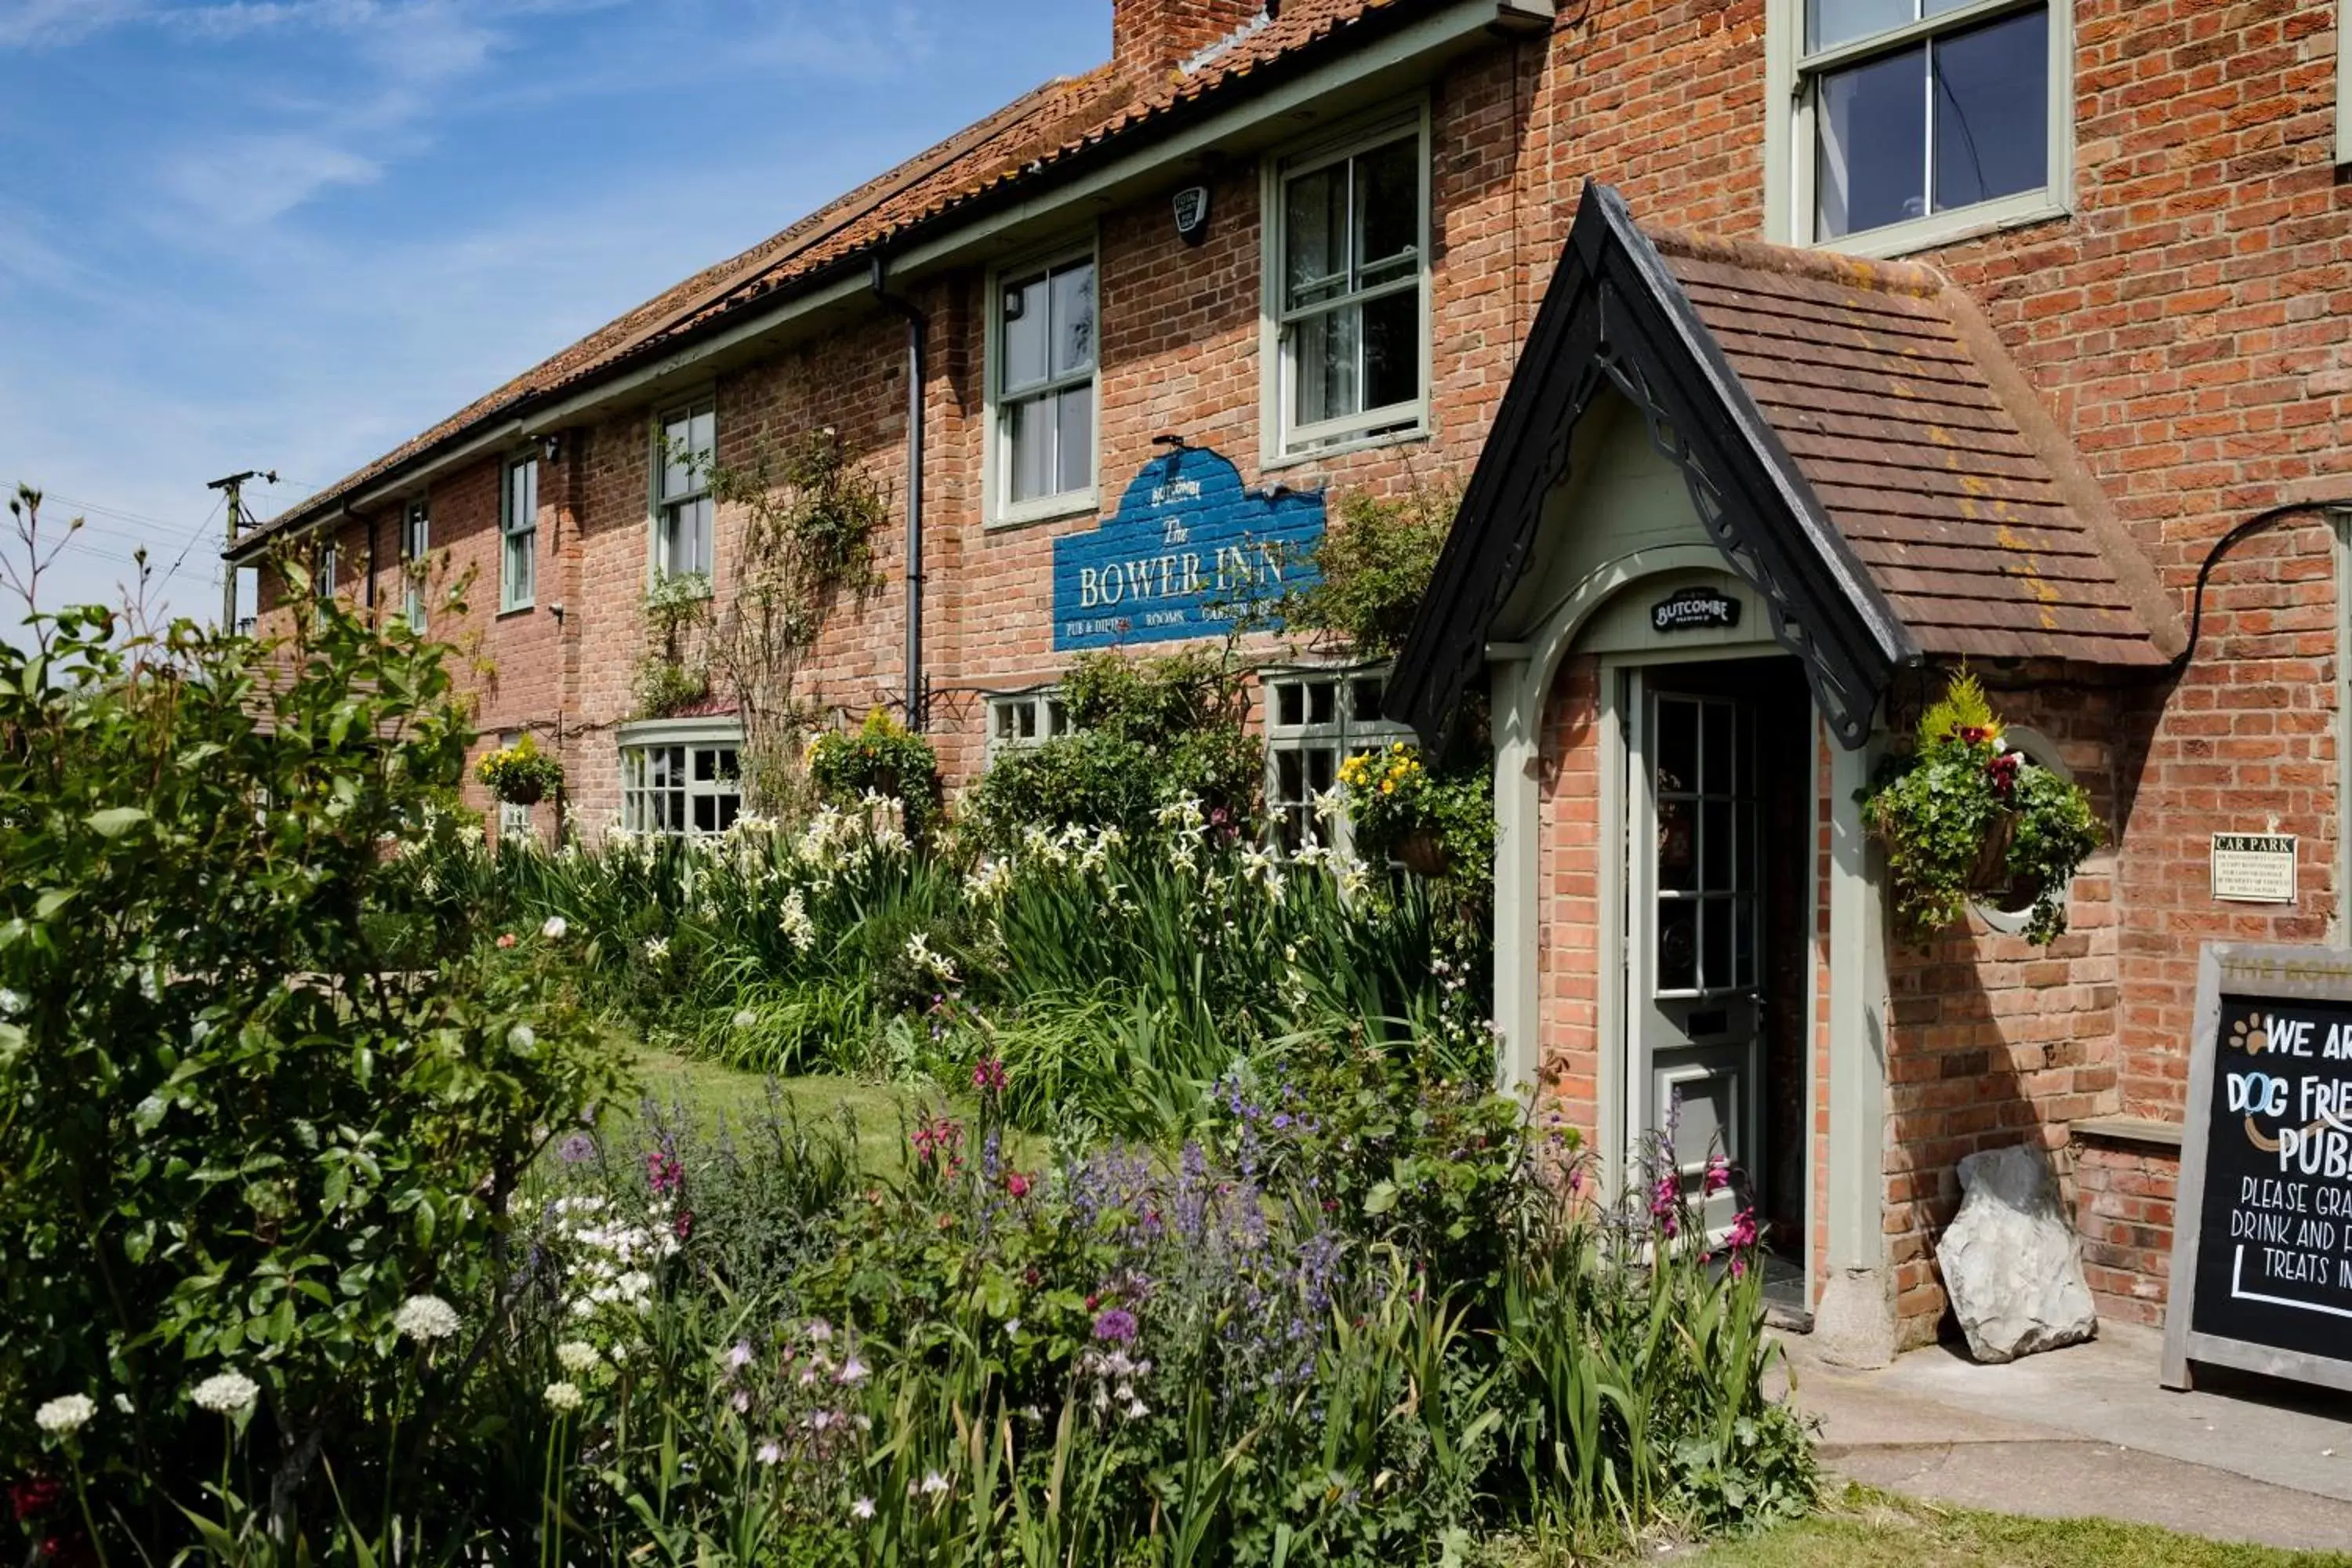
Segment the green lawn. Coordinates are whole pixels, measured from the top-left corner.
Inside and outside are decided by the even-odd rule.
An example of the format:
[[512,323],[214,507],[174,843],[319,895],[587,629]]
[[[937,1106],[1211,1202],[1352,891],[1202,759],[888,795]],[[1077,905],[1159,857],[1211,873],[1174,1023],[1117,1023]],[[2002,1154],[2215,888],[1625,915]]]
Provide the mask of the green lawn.
[[[633,1052],[643,1092],[668,1112],[682,1108],[704,1131],[715,1131],[722,1121],[735,1129],[764,1122],[773,1110],[809,1126],[837,1127],[845,1111],[855,1121],[863,1161],[877,1171],[895,1170],[902,1163],[906,1149],[904,1134],[926,1110],[939,1109],[940,1097],[897,1085],[829,1075],[775,1079],[639,1046]],[[1007,1160],[1024,1165],[1042,1160],[1047,1152],[1045,1139],[1011,1130],[1004,1138]],[[613,1107],[607,1116],[634,1114],[640,1100]],[[960,1101],[952,1109],[968,1117],[972,1107]]]
[[2086,1564],[2126,1564],[2133,1568],[2352,1568],[2352,1556],[2220,1543],[2144,1526],[2094,1520],[2042,1520],[1946,1507],[1853,1487],[1810,1520],[1756,1536],[1675,1554],[1665,1560],[1691,1568],[2075,1568]]

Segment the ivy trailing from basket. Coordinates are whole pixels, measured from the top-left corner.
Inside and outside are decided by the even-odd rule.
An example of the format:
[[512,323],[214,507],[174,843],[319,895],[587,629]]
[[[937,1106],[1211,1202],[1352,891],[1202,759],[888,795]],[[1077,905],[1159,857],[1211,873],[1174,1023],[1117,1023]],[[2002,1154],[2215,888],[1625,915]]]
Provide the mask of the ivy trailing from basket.
[[1963,670],[1953,675],[1945,694],[1920,719],[1913,753],[1891,763],[1861,798],[1865,823],[1887,848],[1899,923],[1917,942],[1963,919],[1973,902],[1990,893],[2031,900],[2024,936],[2047,946],[2067,930],[2066,893],[2073,876],[2106,836],[2084,789],[2005,745],[2004,730],[1974,677]]
[[563,773],[560,762],[539,750],[533,738],[526,731],[513,745],[488,752],[478,763],[477,775],[499,800],[513,805],[533,805],[562,786]]

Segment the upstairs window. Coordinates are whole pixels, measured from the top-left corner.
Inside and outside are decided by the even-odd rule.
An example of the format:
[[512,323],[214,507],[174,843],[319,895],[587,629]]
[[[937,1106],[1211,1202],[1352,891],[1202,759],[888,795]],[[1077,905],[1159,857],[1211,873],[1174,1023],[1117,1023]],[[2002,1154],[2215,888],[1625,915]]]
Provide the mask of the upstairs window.
[[1426,298],[1428,207],[1426,133],[1418,116],[1282,163],[1275,181],[1270,315],[1274,322],[1277,457],[1413,431],[1425,424]]
[[1005,522],[1075,510],[1092,505],[1096,488],[1097,265],[1089,255],[1001,276],[993,293],[992,488],[991,516]]
[[336,595],[339,563],[339,545],[331,540],[317,553],[313,583],[317,624],[323,626],[327,619],[327,606]]
[[1049,689],[1018,693],[992,696],[988,699],[989,725],[987,752],[991,762],[1008,752],[1031,748],[1070,732],[1066,707],[1055,689]]
[[1268,757],[1266,796],[1269,817],[1280,847],[1289,854],[1313,844],[1351,848],[1344,819],[1325,820],[1318,812],[1318,800],[1336,787],[1339,765],[1349,757],[1380,751],[1394,742],[1413,742],[1412,729],[1383,719],[1380,710],[1388,669],[1378,668],[1281,672],[1265,679],[1265,727]]
[[1793,61],[1794,79],[1787,85],[1797,130],[1789,161],[1798,238],[1825,243],[1861,239],[1853,248],[1887,252],[1927,245],[2004,222],[2025,221],[2063,209],[2071,155],[2072,55],[2067,7],[2013,0],[1778,0],[1775,27],[1790,40],[1774,53]]
[[529,608],[534,604],[538,499],[538,459],[527,457],[509,463],[505,468],[501,509],[500,607],[502,612]]
[[421,499],[408,503],[404,510],[401,537],[401,557],[404,591],[404,607],[406,623],[413,632],[421,635],[426,630],[428,593],[429,512],[427,502]]
[[654,569],[656,576],[711,575],[715,506],[709,489],[709,468],[716,458],[715,400],[707,397],[663,415],[658,423],[658,447],[655,456],[655,513]]

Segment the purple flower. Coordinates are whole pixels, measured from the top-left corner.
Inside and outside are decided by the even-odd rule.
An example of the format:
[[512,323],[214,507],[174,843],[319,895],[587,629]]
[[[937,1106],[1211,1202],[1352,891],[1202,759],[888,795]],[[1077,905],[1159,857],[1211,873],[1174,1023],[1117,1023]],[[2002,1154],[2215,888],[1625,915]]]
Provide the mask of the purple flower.
[[558,1149],[559,1158],[566,1164],[580,1164],[593,1159],[596,1154],[596,1146],[593,1140],[585,1132],[576,1132],[562,1142]]
[[1112,1342],[1126,1342],[1133,1341],[1137,1336],[1139,1325],[1133,1314],[1122,1309],[1113,1308],[1102,1311],[1095,1321],[1093,1331],[1096,1340]]

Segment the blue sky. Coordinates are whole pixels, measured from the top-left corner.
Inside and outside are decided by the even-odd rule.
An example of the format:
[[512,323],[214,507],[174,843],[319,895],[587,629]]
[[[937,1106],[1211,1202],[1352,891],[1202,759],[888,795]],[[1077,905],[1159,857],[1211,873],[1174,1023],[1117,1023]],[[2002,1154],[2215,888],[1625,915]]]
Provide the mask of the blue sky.
[[29,481],[49,492],[45,523],[81,511],[90,524],[61,559],[44,600],[110,598],[135,542],[147,542],[176,610],[216,614],[218,516],[204,481],[240,468],[277,468],[286,482],[247,496],[264,515],[363,463],[569,342],[1050,77],[1087,69],[1108,56],[1109,0],[0,0],[0,486]]

